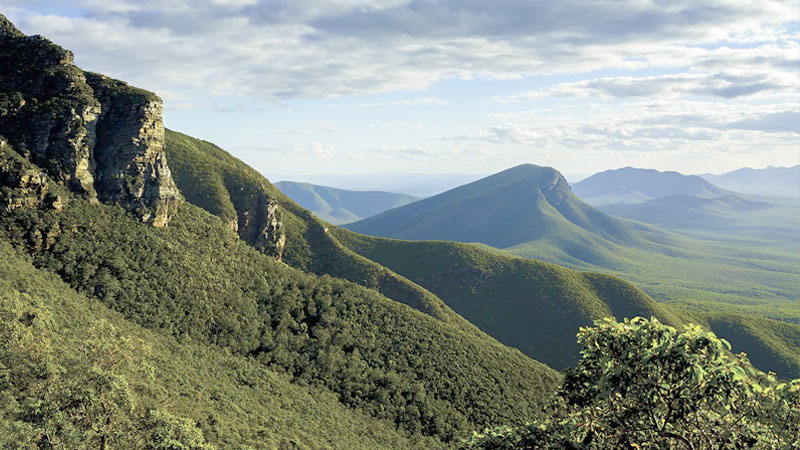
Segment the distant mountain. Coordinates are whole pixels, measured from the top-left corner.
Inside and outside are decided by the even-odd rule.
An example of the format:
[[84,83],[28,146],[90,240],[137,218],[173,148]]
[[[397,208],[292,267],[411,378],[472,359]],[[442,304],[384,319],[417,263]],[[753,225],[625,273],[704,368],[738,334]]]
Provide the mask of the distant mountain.
[[727,193],[699,176],[687,176],[674,171],[662,172],[651,169],[643,169],[626,167],[598,173],[572,186],[573,192],[586,202],[596,207],[618,203],[636,204],[670,195],[681,195],[705,198],[713,198]]
[[315,175],[281,174],[270,175],[270,179],[298,180],[317,185],[334,186],[340,189],[356,191],[376,191],[401,193],[417,197],[428,197],[476,180],[485,176],[485,174],[453,173],[420,173],[398,172],[377,172],[379,173],[343,174],[319,174]]
[[420,198],[409,195],[378,191],[353,191],[324,186],[288,181],[281,181],[274,184],[280,191],[303,207],[309,210],[321,219],[333,224],[343,224],[352,222],[375,215],[387,210],[414,202]]
[[532,241],[570,239],[587,233],[614,241],[632,242],[638,240],[637,234],[626,224],[603,213],[585,203],[575,196],[563,176],[554,168],[523,164],[440,194],[345,226],[352,231],[376,236],[416,240],[452,240],[464,242],[478,242],[499,248],[505,248]]
[[[733,207],[759,213],[764,220],[741,214],[736,223],[740,230],[770,222],[771,228],[752,229],[749,235],[732,233],[727,240],[709,239],[700,232],[680,234],[644,223],[611,216],[587,204],[573,194],[561,175],[555,169],[524,164],[441,194],[344,226],[350,230],[375,236],[412,240],[444,240],[487,244],[509,254],[555,263],[574,269],[608,273],[628,279],[655,299],[701,311],[728,311],[800,323],[800,314],[794,301],[800,293],[799,263],[796,233],[788,229],[786,216],[791,210],[764,208],[764,202],[731,195],[727,192],[708,201],[706,214],[723,224]],[[670,212],[657,210],[665,223],[679,218],[669,216]],[[697,177],[678,177],[683,180],[697,181]],[[688,195],[691,201],[709,200]],[[700,190],[710,196],[713,187]],[[688,219],[703,222],[703,215]],[[705,230],[706,234],[716,236],[716,232]],[[788,244],[794,234],[794,244]],[[708,183],[700,180],[700,187]]]
[[632,219],[676,231],[754,234],[796,243],[799,236],[797,230],[800,230],[800,205],[792,205],[787,202],[770,202],[747,198],[742,196],[729,194],[713,198],[703,198],[678,194],[673,194],[637,204],[618,203],[599,207],[605,212],[612,215]]
[[797,243],[797,230],[800,226],[800,206],[789,200],[759,197],[727,190],[719,187],[698,176],[685,175],[675,172],[662,172],[650,169],[627,168],[604,171],[574,185],[573,189],[582,199],[608,214],[658,226],[673,231],[688,232],[695,235],[699,232],[704,233],[747,235],[768,238],[773,242],[777,241]]
[[701,177],[718,186],[735,191],[758,195],[781,197],[800,198],[800,164],[792,167],[775,167],[771,166],[761,169],[744,168],[717,175],[711,174],[700,174]]

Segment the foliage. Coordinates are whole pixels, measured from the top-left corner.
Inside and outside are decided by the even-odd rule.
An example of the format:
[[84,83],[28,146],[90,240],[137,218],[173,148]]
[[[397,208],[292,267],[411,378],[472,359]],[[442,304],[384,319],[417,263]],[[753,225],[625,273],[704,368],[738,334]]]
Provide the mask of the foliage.
[[[303,271],[343,278],[379,292],[385,296],[410,306],[434,317],[466,327],[470,325],[451,310],[438,298],[419,286],[368,259],[361,257],[343,246],[328,233],[328,226],[284,195],[255,170],[215,145],[168,129],[166,135],[166,149],[175,181],[187,201],[217,216],[227,223],[235,223],[238,216],[249,217],[261,198],[277,199],[278,213],[282,222],[282,230],[286,236],[286,246],[283,256],[284,262]],[[242,236],[243,240],[254,245],[249,236]]]
[[463,444],[465,449],[594,449],[617,448],[685,449],[717,448],[722,449],[756,448],[761,449],[792,449],[800,445],[800,381],[778,382],[773,374],[763,374],[752,367],[744,354],[730,355],[730,344],[697,326],[691,325],[681,332],[654,319],[635,318],[620,323],[608,318],[597,322],[595,328],[581,328],[578,339],[583,348],[580,364],[568,372],[549,416],[543,420],[519,428],[505,427],[476,434]]
[[501,255],[471,244],[437,241],[403,241],[359,235],[338,227],[331,232],[340,242],[362,255],[394,270],[435,293],[457,312],[505,344],[516,347],[528,355],[560,370],[577,363],[579,348],[573,338],[576,328],[591,324],[593,320],[612,315],[622,318],[638,315],[654,315],[673,325],[681,325],[681,318],[623,280],[610,276],[578,272],[543,262]]
[[[435,449],[443,446],[434,439],[405,435],[391,425],[343,407],[329,391],[291,384],[288,376],[272,372],[248,357],[233,355],[214,346],[175,340],[132,324],[94,300],[78,294],[54,275],[37,269],[0,239],[0,368],[0,449],[49,448],[43,439],[70,449],[99,448],[98,434],[87,427],[90,413],[95,415],[102,399],[114,399],[113,392],[124,393],[118,406],[133,404],[134,409],[116,408],[110,423],[94,420],[96,431],[103,427],[116,433],[113,448],[159,449],[170,448],[205,448],[258,449],[295,448],[305,450],[349,448],[354,450],[393,449]],[[106,389],[107,384],[92,381],[109,378],[97,376],[97,369],[112,375],[122,389]]]
[[21,250],[32,255],[35,266],[53,271],[76,290],[99,300],[137,324],[178,338],[223,347],[239,355],[248,355],[271,368],[288,374],[296,383],[330,389],[338,395],[341,402],[380,419],[390,420],[405,430],[450,441],[472,428],[499,422],[518,422],[536,413],[558,381],[557,373],[480,333],[472,326],[444,322],[382,297],[379,293],[342,280],[305,274],[281,264],[247,246],[218,219],[191,205],[185,204],[167,229],[156,229],[138,223],[117,206],[97,205],[73,197],[62,211],[19,208],[0,217],[5,236]]

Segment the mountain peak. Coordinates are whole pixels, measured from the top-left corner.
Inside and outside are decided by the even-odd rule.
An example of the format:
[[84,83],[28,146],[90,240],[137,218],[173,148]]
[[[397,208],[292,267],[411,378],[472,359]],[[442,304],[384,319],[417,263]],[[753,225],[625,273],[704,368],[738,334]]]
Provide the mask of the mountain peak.
[[700,177],[693,175],[684,175],[674,171],[662,171],[629,167],[623,167],[598,173],[574,185],[573,190],[578,196],[595,206],[601,206],[616,203],[641,203],[663,196],[675,194],[691,195],[701,197],[712,197],[721,195],[725,192]]
[[504,248],[564,233],[568,229],[580,234],[586,232],[627,240],[630,232],[623,225],[585,204],[573,194],[567,181],[557,169],[531,164],[522,164],[432,197],[415,202],[345,226],[349,229],[361,233],[393,238],[419,240],[452,240],[466,242],[479,242],[500,248]]

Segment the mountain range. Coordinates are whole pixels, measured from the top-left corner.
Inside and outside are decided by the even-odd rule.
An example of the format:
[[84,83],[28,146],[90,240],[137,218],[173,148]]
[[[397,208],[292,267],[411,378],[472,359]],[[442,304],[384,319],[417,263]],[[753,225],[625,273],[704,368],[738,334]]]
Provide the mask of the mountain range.
[[723,188],[750,194],[774,197],[782,197],[800,199],[800,164],[790,167],[778,167],[770,166],[761,169],[743,168],[721,174],[701,174],[700,176],[710,182]]
[[[394,239],[419,240],[445,240],[482,243],[491,252],[542,260],[576,269],[596,271],[625,277],[659,301],[708,314],[726,313],[757,316],[791,322],[794,328],[800,319],[794,300],[800,292],[800,261],[795,250],[797,239],[792,237],[791,209],[777,209],[783,212],[775,216],[783,235],[775,235],[772,240],[738,235],[735,242],[714,231],[713,240],[611,216],[587,204],[572,193],[569,186],[555,169],[531,165],[522,165],[438,195],[344,226],[355,232]],[[724,197],[720,200],[684,195],[687,199],[700,202],[722,202],[734,198],[732,207],[749,208],[763,215],[760,203],[735,200],[740,197]],[[700,178],[667,174],[675,180],[689,179],[703,193],[710,194],[717,189]],[[434,292],[439,291],[380,256],[369,253],[370,257],[426,286]],[[653,202],[664,202],[679,195],[674,195],[628,206],[639,208],[647,207]],[[651,216],[670,218],[679,210],[674,208]],[[795,350],[788,350],[795,361],[800,354]],[[657,171],[643,171],[648,176],[659,176]],[[637,183],[641,185],[647,177],[636,177]],[[617,174],[631,173],[638,169],[628,169]],[[659,195],[655,189],[649,189],[653,196]],[[769,226],[762,223],[761,233]]]
[[[574,185],[572,190],[590,204],[611,215],[627,218],[703,238],[724,241],[745,236],[774,245],[796,245],[800,240],[797,230],[800,229],[800,203],[793,199],[758,196],[720,188],[698,176],[629,167],[599,173]],[[787,180],[779,180],[775,183],[788,187]],[[800,179],[797,186],[800,190]]]
[[279,190],[301,206],[309,210],[316,216],[330,223],[339,225],[355,221],[378,214],[384,211],[413,202],[420,198],[404,194],[399,194],[380,191],[354,191],[291,181],[281,181],[274,184]]
[[572,189],[575,194],[588,203],[596,207],[620,203],[631,204],[640,203],[670,195],[682,195],[703,198],[713,198],[727,193],[699,176],[691,176],[683,175],[677,172],[661,172],[650,169],[641,169],[629,167],[619,169],[609,170],[595,174],[573,185]]

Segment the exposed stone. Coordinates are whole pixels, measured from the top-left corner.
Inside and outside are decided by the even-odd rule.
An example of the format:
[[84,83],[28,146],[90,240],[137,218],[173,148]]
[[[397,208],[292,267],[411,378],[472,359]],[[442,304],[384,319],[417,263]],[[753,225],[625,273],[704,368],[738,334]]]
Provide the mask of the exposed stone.
[[93,89],[95,97],[100,101],[102,111],[97,122],[96,133],[97,138],[94,150],[96,180],[95,184],[100,200],[116,202],[131,210],[138,212],[144,221],[151,222],[156,226],[165,226],[177,203],[180,195],[167,164],[164,146],[165,132],[162,118],[163,102],[154,94],[97,74],[86,73],[87,81]]
[[13,156],[5,140],[0,137],[0,213],[20,208],[36,208],[42,205],[48,194],[48,181],[46,175],[39,170]]
[[72,53],[39,36],[25,36],[0,14],[0,132],[19,153],[40,167],[51,177],[92,201],[100,200],[117,203],[136,214],[145,222],[158,226],[166,225],[180,198],[166,161],[161,100],[154,94],[96,74],[85,73],[74,66]]
[[243,209],[237,210],[238,218],[238,230],[240,238],[251,244],[256,249],[279,260],[281,259],[285,248],[286,238],[279,216],[277,200],[260,193],[252,209]]

